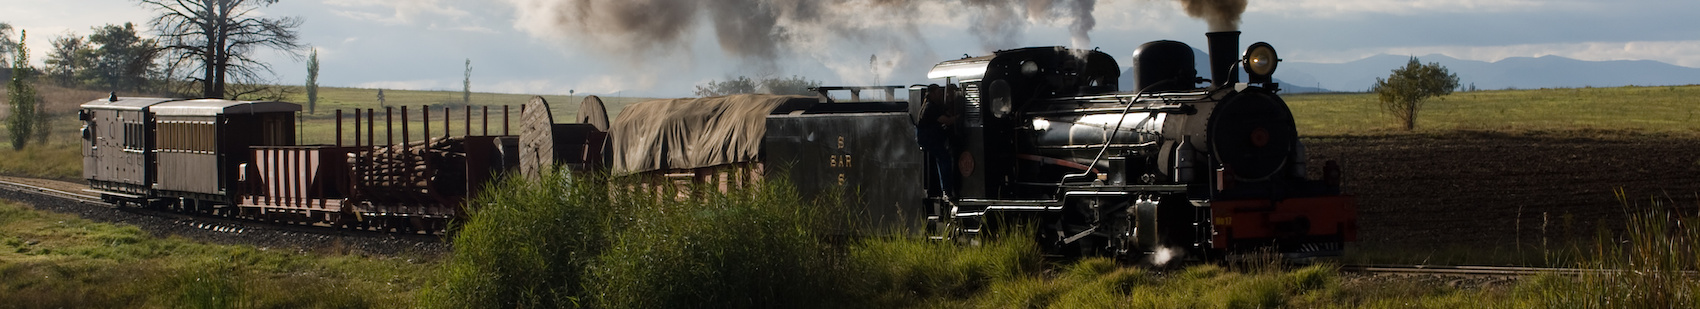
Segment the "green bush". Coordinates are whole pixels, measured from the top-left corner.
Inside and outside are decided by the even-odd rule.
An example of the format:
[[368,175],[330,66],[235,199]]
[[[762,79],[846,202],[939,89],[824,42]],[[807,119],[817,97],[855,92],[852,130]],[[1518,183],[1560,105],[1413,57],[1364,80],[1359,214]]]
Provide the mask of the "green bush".
[[455,250],[442,270],[447,282],[438,290],[428,292],[428,302],[439,307],[476,308],[511,307],[572,307],[584,300],[584,284],[588,266],[608,243],[608,229],[612,215],[605,210],[614,205],[599,176],[573,175],[563,171],[542,174],[540,181],[528,181],[522,177],[510,177],[487,186],[482,196],[469,202],[471,212],[467,221],[459,225],[452,239]]
[[611,235],[615,241],[598,258],[590,276],[597,283],[589,287],[601,308],[805,308],[840,303],[846,299],[835,297],[844,259],[828,241],[830,234],[821,207],[798,202],[802,199],[782,180],[769,180],[760,185],[721,193],[699,188],[694,192],[708,192],[689,199],[659,199],[637,195],[625,196],[620,200],[632,202],[628,219]]
[[809,307],[844,303],[838,284],[846,267],[842,248],[830,242],[847,231],[833,230],[831,203],[805,203],[784,179],[770,179],[759,185],[722,192],[696,187],[687,194],[633,190],[640,185],[598,174],[576,174],[559,170],[541,175],[539,182],[510,177],[488,188],[486,195],[472,202],[477,207],[455,233],[453,241],[456,250],[444,270],[448,279],[429,299],[437,307],[588,307],[611,308],[741,307]]

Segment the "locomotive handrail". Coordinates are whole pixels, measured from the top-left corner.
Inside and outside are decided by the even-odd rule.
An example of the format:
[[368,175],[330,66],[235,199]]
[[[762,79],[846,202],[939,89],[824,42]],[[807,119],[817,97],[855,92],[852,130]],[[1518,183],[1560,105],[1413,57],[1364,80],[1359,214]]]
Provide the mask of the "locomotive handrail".
[[[1101,145],[1069,145],[1047,146],[1033,146],[1033,148],[1040,149],[1082,149],[1104,147],[1106,146]],[[1107,147],[1116,148],[1129,148],[1155,146],[1156,142],[1144,142],[1146,143],[1128,144],[1111,144]]]
[[[1187,190],[1187,185],[1066,185],[1062,188],[1075,190],[1084,189],[1091,189],[1112,190],[1115,192],[1132,191],[1139,192],[1181,192]],[[1081,192],[1094,192],[1092,191],[1070,191],[1066,194]]]
[[1106,112],[1151,112],[1174,113],[1188,113],[1187,109],[1184,105],[1176,104],[1174,105],[1167,105],[1151,107],[1143,107],[1129,108],[1125,109],[1120,107],[1083,108],[1064,110],[1060,110],[1038,111],[1028,112],[1029,115],[1068,115],[1085,113]]
[[[1126,119],[1126,115],[1133,107],[1133,105],[1139,102],[1138,98],[1146,93],[1143,89],[1132,97],[1125,101],[1125,105],[1122,110],[1123,117],[1119,117],[1116,124],[1105,138],[1103,146],[1088,166],[1096,166],[1110,147],[1110,145],[1121,128]],[[1067,174],[1058,181],[1059,186],[1074,178],[1088,177],[1097,173],[1095,170],[1090,170],[1084,173],[1074,174]],[[1133,127],[1143,127],[1148,122],[1155,117],[1156,114],[1150,114]],[[1145,109],[1153,108],[1158,101],[1151,101],[1146,104]],[[1118,103],[1123,102],[1124,97],[1115,97]],[[1156,84],[1161,84],[1164,82],[1160,82]]]

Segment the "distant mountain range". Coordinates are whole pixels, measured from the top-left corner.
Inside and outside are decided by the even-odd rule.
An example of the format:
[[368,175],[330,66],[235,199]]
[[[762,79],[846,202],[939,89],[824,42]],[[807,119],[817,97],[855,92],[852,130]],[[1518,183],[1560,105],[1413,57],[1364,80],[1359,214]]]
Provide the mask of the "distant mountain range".
[[[1472,83],[1478,89],[1515,89],[1642,86],[1700,84],[1700,69],[1647,60],[1586,61],[1557,56],[1529,57],[1512,57],[1493,62],[1458,59],[1438,54],[1417,56],[1422,63],[1438,63],[1459,76],[1463,87],[1469,87]],[[1344,63],[1319,63],[1284,61],[1280,63],[1275,76],[1284,93],[1325,92],[1365,92],[1378,78],[1385,78],[1394,69],[1406,64],[1410,57],[1384,54]],[[1205,54],[1195,48],[1194,53],[1200,75],[1208,77],[1208,65]],[[1131,88],[1131,72],[1127,72],[1122,80],[1123,89]]]

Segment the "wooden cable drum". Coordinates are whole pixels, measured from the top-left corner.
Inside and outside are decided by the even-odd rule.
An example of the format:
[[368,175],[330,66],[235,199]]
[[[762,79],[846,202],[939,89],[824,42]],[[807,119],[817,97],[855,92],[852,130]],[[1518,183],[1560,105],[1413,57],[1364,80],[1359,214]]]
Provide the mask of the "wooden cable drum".
[[524,107],[521,116],[519,146],[520,168],[522,175],[531,179],[538,179],[543,169],[553,164],[554,156],[554,140],[552,128],[553,120],[548,104],[542,97],[538,96],[531,99]]

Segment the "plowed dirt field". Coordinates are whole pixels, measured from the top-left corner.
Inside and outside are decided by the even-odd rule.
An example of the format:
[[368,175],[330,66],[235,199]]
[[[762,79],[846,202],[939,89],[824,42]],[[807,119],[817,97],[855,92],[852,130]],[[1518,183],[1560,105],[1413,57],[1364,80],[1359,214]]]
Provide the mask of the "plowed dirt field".
[[[1510,247],[1518,243],[1527,248],[1544,240],[1592,238],[1600,229],[1622,230],[1626,211],[1652,206],[1654,199],[1694,217],[1700,197],[1700,139],[1615,132],[1519,133],[1467,132],[1432,135],[1403,135],[1360,137],[1318,137],[1305,139],[1314,173],[1324,160],[1337,160],[1343,165],[1346,190],[1359,198],[1361,243],[1382,246],[1428,247],[1435,246]],[[1622,190],[1630,206],[1620,200],[1614,190]]]

